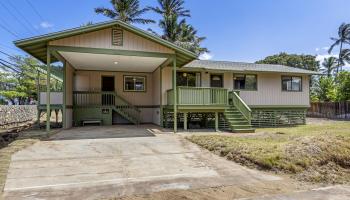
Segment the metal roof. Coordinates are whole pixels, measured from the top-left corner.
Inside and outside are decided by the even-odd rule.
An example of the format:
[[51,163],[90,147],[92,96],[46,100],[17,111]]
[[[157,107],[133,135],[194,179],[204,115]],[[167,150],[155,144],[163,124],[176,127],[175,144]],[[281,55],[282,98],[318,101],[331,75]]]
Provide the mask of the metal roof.
[[[190,51],[186,49],[180,47],[153,34],[126,23],[119,20],[114,20],[81,27],[70,29],[38,36],[19,40],[14,41],[15,45],[39,60],[46,63],[46,59],[47,45],[49,41],[60,39],[77,35],[87,33],[104,29],[111,27],[118,26],[124,29],[142,37],[150,40],[157,43],[174,50],[176,52],[178,63],[179,65],[183,65],[197,58],[197,55]],[[55,58],[52,58],[52,62],[59,61]]]
[[184,68],[190,68],[208,70],[232,71],[241,72],[269,72],[292,73],[303,74],[316,75],[316,74],[320,75],[321,73],[309,70],[302,69],[298,68],[285,66],[284,65],[264,64],[247,63],[239,62],[222,61],[202,60],[195,60],[191,62],[184,66]]

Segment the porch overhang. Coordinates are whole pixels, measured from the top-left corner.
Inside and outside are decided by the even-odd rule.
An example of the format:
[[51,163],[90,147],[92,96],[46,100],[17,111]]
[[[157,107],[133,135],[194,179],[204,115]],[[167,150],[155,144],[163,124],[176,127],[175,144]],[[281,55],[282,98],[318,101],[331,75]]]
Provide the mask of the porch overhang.
[[174,54],[151,52],[132,51],[124,50],[107,49],[95,48],[71,47],[59,46],[49,46],[48,49],[55,57],[61,58],[66,61],[73,65],[75,69],[79,70],[100,71],[112,71],[135,72],[152,72],[164,64],[170,62],[175,56]]

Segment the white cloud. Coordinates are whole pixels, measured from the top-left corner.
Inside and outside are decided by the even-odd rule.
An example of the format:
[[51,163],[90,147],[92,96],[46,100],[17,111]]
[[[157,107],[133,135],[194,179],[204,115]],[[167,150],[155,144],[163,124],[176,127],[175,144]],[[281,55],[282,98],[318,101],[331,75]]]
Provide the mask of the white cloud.
[[322,47],[322,50],[328,51],[330,47],[326,46],[328,47]]
[[321,48],[315,48],[315,50],[317,53],[320,49]]
[[199,59],[204,60],[211,60],[213,57],[213,55],[208,53],[204,53],[200,55],[199,58]]
[[51,23],[44,21],[40,23],[40,27],[45,29],[52,28],[54,25]]

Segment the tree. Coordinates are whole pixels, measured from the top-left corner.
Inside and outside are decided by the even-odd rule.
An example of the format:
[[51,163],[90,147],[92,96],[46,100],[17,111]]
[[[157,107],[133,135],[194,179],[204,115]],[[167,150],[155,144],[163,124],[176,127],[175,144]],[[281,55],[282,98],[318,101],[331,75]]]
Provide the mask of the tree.
[[316,85],[315,92],[314,92],[319,102],[320,101],[326,101],[324,102],[335,101],[337,98],[337,90],[333,77],[321,77]]
[[163,16],[164,17],[168,18],[172,16],[183,17],[190,17],[190,11],[186,9],[183,7],[184,1],[185,0],[158,0],[159,7],[147,7],[151,10]]
[[340,58],[341,63],[339,64],[344,65],[347,63],[350,63],[350,49],[343,49],[341,52],[340,56],[341,60]]
[[331,77],[333,73],[333,71],[337,66],[337,61],[338,59],[334,57],[328,57],[330,58],[325,58],[323,62],[322,63],[322,68],[323,66],[322,72],[328,75],[327,76],[327,77]]
[[319,63],[320,62],[316,61],[316,57],[312,55],[306,55],[302,54],[302,55],[293,54],[289,54],[282,52],[282,53],[275,55],[269,56],[265,58],[262,60],[256,62],[256,63],[261,64],[276,64],[288,66],[298,68],[310,70],[314,71],[318,71],[319,69]]
[[336,81],[338,86],[337,91],[338,89],[337,95],[338,93],[337,99],[341,101],[345,101],[350,100],[350,72],[348,71],[344,71],[340,72],[336,79],[338,80]]
[[338,66],[337,67],[336,72],[338,75],[339,69],[339,67],[342,65],[343,61],[342,55],[343,47],[344,44],[350,44],[350,24],[348,24],[344,23],[340,25],[338,29],[338,38],[333,38],[332,36],[331,40],[335,42],[329,47],[328,53],[330,53],[333,51],[334,47],[340,45],[339,54]]
[[155,23],[155,21],[150,19],[148,19],[140,18],[140,16],[147,12],[150,9],[146,8],[141,9],[139,4],[139,0],[110,0],[111,5],[112,3],[113,9],[102,7],[95,8],[95,12],[98,14],[102,14],[107,17],[114,19],[120,20],[127,23],[137,23],[144,24]]
[[[13,104],[17,103],[22,104],[28,104],[31,99],[37,99],[38,96],[37,91],[37,69],[40,65],[38,61],[31,57],[18,56],[10,57],[10,62],[13,63],[11,70],[4,68],[8,71],[0,73],[0,96],[5,98]],[[50,88],[57,90],[60,90],[62,87],[62,83],[52,79]],[[56,66],[52,66],[52,72],[61,73],[62,68]],[[42,84],[46,86],[46,75],[41,72],[40,80],[42,80]],[[46,69],[46,66],[43,66],[42,69]]]
[[154,31],[149,29],[152,33],[164,39],[174,43],[177,45],[195,53],[195,54],[200,55],[201,53],[208,52],[208,49],[201,47],[201,43],[205,40],[205,37],[201,37],[197,36],[197,31],[192,25],[188,24],[185,19],[179,19],[179,17],[189,17],[191,12],[183,7],[184,1],[182,0],[158,0],[159,7],[148,7],[156,13],[162,15],[162,19],[159,22],[159,26],[162,30],[162,34],[160,35]]

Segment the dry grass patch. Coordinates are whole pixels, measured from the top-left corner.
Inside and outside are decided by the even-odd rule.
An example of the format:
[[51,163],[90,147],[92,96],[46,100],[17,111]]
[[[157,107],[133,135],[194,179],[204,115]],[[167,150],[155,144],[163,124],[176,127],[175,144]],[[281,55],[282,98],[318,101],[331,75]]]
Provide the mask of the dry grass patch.
[[298,127],[278,128],[258,129],[256,134],[222,135],[212,135],[192,136],[187,139],[217,154],[246,166],[267,170],[291,174],[296,178],[303,181],[329,183],[350,183],[350,122],[342,122],[334,121],[321,124],[312,124]]

